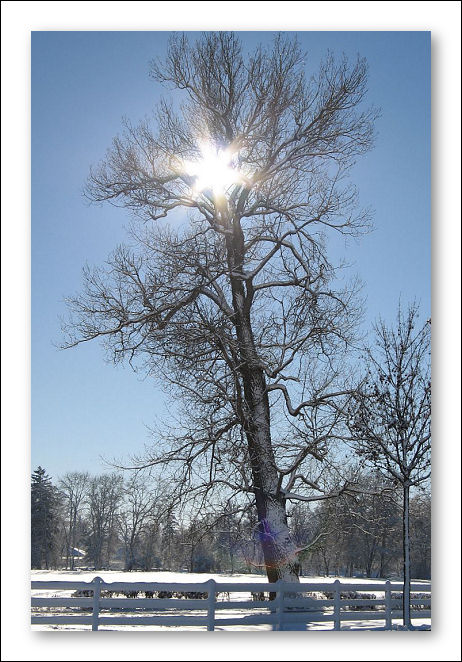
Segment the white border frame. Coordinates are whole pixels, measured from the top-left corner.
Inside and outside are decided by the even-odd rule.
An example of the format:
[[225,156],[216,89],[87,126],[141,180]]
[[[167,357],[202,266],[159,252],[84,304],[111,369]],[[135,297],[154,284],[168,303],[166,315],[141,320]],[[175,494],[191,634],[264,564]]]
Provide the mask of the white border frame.
[[[2,2],[2,352],[2,465],[3,551],[2,590],[9,602],[2,615],[2,660],[161,659],[181,660],[294,659],[391,660],[459,660],[459,618],[449,616],[457,611],[458,598],[453,594],[460,567],[460,398],[460,256],[460,2],[450,2],[110,2]],[[433,192],[433,306],[435,409],[434,510],[434,576],[436,616],[432,633],[382,635],[378,633],[314,637],[302,632],[276,636],[264,633],[218,635],[233,638],[232,646],[218,645],[213,637],[192,642],[190,633],[161,636],[141,633],[133,640],[130,633],[117,633],[117,639],[88,637],[73,633],[31,633],[29,629],[29,529],[30,351],[30,32],[34,30],[193,30],[214,29],[257,30],[432,30]],[[449,598],[444,608],[443,593]]]

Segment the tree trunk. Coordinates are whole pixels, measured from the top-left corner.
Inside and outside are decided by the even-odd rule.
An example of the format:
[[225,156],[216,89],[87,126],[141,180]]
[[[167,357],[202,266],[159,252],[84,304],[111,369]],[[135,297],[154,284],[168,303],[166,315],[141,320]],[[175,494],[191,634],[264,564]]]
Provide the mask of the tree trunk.
[[248,425],[246,431],[251,461],[259,528],[259,537],[264,557],[268,580],[272,582],[282,579],[289,581],[298,581],[298,565],[296,555],[296,548],[288,527],[284,500],[278,492],[278,476],[271,442],[269,401],[265,389],[264,378],[260,370],[247,376],[244,386],[247,404],[250,404]]
[[70,531],[70,527],[68,532],[66,529],[66,527],[64,527],[64,540],[65,548],[66,570],[68,569],[72,569],[70,566],[71,561],[70,560],[70,550],[71,544]]
[[366,577],[369,578],[371,577],[372,569],[372,563],[373,563],[371,558],[369,558],[366,563],[366,567],[365,569],[366,573]]
[[329,577],[330,571],[330,567],[329,562],[325,553],[323,553],[324,567],[324,573],[326,577]]
[[372,575],[372,570],[374,563],[376,548],[375,540],[372,544],[372,545],[366,560],[366,575],[369,579]]
[[380,564],[379,577],[384,578],[385,574],[385,566],[386,562],[385,553],[386,542],[387,542],[386,534],[384,533],[382,537],[381,544],[380,560]]
[[410,556],[410,543],[409,520],[409,493],[410,489],[408,484],[404,482],[403,491],[403,624],[407,627],[411,627],[410,598],[410,585],[411,579]]
[[73,510],[72,519],[72,535],[70,536],[71,540],[71,570],[73,571],[75,567],[75,557],[74,557],[76,542],[76,532],[77,510],[76,506]]
[[[271,440],[270,417],[270,409],[265,376],[260,363],[253,336],[250,312],[253,295],[252,286],[248,281],[244,289],[244,279],[234,276],[230,276],[235,317],[234,322],[238,343],[240,363],[239,369],[242,380],[245,401],[242,405],[243,423],[248,445],[258,517],[259,534],[268,580],[273,583],[280,579],[299,582],[299,575],[296,546],[288,527],[284,500],[278,488],[278,474]],[[227,237],[228,263],[231,275],[242,270],[244,251],[244,239],[240,225],[235,223],[233,238]]]

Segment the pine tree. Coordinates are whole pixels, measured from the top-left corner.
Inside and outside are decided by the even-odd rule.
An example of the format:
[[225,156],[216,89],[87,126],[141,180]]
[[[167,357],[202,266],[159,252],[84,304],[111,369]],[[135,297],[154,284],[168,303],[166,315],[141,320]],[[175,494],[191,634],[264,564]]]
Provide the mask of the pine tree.
[[51,479],[43,468],[39,466],[32,475],[31,484],[31,562],[32,568],[42,568],[43,566],[47,569],[51,566],[53,559],[58,530],[58,497],[56,488],[52,484]]

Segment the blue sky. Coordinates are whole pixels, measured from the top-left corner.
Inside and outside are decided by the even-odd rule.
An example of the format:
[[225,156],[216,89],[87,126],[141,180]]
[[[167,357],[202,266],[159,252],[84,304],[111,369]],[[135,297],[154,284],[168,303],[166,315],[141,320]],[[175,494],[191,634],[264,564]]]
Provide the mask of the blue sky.
[[[41,464],[54,477],[71,470],[104,471],[100,457],[120,457],[141,451],[149,440],[146,427],[169,404],[151,381],[141,379],[129,369],[105,364],[102,348],[96,343],[60,352],[53,343],[60,342],[59,315],[65,315],[64,296],[79,291],[83,264],[100,264],[124,237],[129,217],[123,210],[86,205],[81,193],[90,166],[102,158],[114,135],[120,130],[122,115],[136,121],[148,113],[164,91],[147,77],[149,59],[165,52],[169,32],[34,32],[32,39],[32,418],[32,469]],[[373,207],[375,231],[358,242],[334,249],[343,252],[363,281],[367,303],[366,328],[380,315],[392,323],[400,296],[404,304],[415,298],[422,304],[422,316],[430,315],[430,32],[299,32],[300,45],[308,52],[307,70],[313,69],[328,49],[354,58],[358,52],[369,62],[369,102],[382,108],[376,147],[358,163],[351,175],[359,190],[362,205]],[[271,38],[270,32],[241,32],[246,47]]]

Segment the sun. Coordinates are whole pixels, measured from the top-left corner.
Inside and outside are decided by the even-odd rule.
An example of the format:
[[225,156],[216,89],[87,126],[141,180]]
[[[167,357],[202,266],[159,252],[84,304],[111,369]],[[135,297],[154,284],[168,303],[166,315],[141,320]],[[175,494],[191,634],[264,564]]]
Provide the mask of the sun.
[[195,161],[188,161],[184,163],[184,169],[187,174],[195,178],[193,189],[193,194],[199,194],[210,189],[215,197],[223,196],[231,186],[240,182],[242,178],[233,161],[234,156],[230,149],[219,149],[208,143],[203,143],[199,145],[201,157]]

